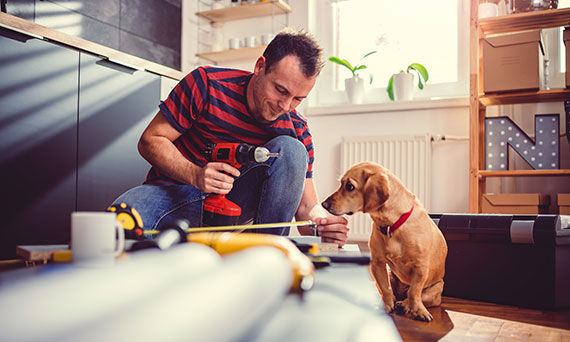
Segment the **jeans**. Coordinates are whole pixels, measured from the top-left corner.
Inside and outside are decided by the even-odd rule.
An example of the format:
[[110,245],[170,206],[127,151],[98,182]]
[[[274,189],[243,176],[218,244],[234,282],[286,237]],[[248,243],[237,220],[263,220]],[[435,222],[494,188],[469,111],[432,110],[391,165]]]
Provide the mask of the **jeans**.
[[[233,188],[225,197],[240,206],[242,211],[238,224],[244,224],[249,222],[260,223],[291,222],[297,210],[303,193],[308,161],[308,154],[303,144],[297,139],[287,136],[279,136],[267,142],[264,146],[272,152],[278,152],[281,156],[272,158],[262,163],[250,163],[239,168],[241,175],[234,180]],[[183,185],[159,183],[155,184],[146,184],[130,189],[118,197],[112,204],[126,203],[138,211],[141,216],[145,230],[158,230],[175,220],[184,219],[188,221],[191,227],[198,227],[202,225],[203,201],[208,195],[190,185]],[[249,232],[282,235],[289,235],[289,227],[285,228],[270,228],[247,230]]]

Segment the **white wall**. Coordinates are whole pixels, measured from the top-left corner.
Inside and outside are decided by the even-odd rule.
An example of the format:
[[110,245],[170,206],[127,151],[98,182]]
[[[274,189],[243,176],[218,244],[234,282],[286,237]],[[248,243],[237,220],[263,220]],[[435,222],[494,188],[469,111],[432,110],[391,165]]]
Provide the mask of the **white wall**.
[[[431,203],[430,212],[468,212],[468,104],[467,99],[454,99],[452,100],[424,101],[414,106],[420,108],[406,108],[410,105],[387,104],[374,106],[360,106],[365,109],[361,112],[345,114],[326,114],[328,108],[309,108],[306,113],[314,139],[316,154],[314,167],[317,190],[322,200],[338,187],[338,180],[341,176],[340,163],[340,146],[342,136],[359,136],[417,134],[443,135],[449,138],[461,138],[461,140],[449,140],[438,142],[432,142]],[[346,106],[346,112],[358,110],[358,106]],[[342,112],[344,109],[330,108],[331,112]]]

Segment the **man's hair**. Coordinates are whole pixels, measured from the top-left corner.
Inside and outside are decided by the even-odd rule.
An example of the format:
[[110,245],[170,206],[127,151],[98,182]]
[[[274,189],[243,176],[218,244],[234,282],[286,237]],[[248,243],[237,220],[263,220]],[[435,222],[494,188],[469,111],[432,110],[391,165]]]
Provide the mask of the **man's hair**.
[[322,58],[322,49],[316,41],[313,36],[301,29],[297,30],[289,29],[284,29],[276,35],[274,39],[268,45],[263,54],[266,60],[266,66],[265,73],[269,73],[281,59],[289,55],[293,55],[299,58],[301,69],[303,73],[306,77],[315,77],[319,75],[324,65]]

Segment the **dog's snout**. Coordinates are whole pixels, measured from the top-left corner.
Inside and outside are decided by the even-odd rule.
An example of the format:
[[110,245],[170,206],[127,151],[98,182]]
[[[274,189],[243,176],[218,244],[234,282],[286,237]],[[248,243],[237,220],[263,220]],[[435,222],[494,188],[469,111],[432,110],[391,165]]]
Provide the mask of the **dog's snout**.
[[321,204],[323,207],[324,208],[328,211],[331,211],[329,210],[331,206],[331,205],[329,201],[328,200],[328,199],[324,201]]

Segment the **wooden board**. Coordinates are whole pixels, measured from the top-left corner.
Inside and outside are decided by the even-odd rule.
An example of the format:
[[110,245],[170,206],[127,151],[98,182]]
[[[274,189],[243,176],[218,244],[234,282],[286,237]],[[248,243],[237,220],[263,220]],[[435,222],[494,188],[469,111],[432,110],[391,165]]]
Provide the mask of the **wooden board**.
[[16,251],[17,255],[29,261],[38,261],[51,260],[53,253],[57,251],[63,251],[69,249],[69,245],[18,245]]
[[271,1],[247,4],[219,9],[200,12],[196,13],[196,15],[212,22],[221,22],[245,19],[257,17],[285,14],[289,13],[292,11],[290,6],[281,0]]

